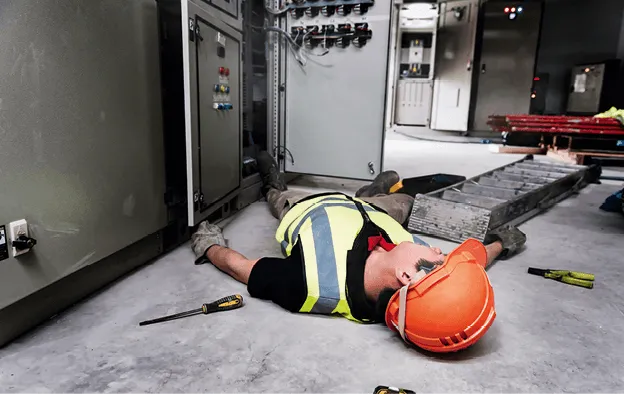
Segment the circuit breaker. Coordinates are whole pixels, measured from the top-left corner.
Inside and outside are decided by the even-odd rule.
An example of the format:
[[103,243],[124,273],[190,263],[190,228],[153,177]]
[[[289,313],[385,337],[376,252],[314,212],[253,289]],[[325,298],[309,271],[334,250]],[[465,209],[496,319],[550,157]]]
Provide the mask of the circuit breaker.
[[281,22],[282,30],[288,34],[288,44],[283,44],[274,55],[285,62],[283,66],[273,67],[276,77],[275,108],[282,108],[274,113],[276,127],[281,135],[277,149],[288,159],[284,161],[285,171],[292,172],[360,179],[371,179],[381,172],[382,144],[384,131],[385,85],[386,80],[391,0],[328,0],[289,2]]

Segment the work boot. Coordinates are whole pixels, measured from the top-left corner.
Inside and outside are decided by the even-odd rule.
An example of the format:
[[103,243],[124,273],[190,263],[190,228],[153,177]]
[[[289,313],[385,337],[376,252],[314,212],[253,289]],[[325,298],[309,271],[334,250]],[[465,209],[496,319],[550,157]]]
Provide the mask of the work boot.
[[502,242],[503,250],[499,257],[503,258],[507,258],[518,252],[526,242],[526,235],[516,227],[508,226],[503,226],[487,234],[485,238],[485,243],[488,244],[498,241]]
[[274,158],[266,151],[261,151],[257,156],[258,169],[263,183],[262,192],[265,197],[270,189],[275,189],[279,191],[286,191],[287,187],[282,175],[279,170],[278,165]]
[[207,258],[206,253],[211,246],[219,245],[227,248],[227,243],[223,236],[221,228],[216,225],[208,223],[208,220],[200,223],[196,231],[192,236],[192,248],[197,258],[194,263],[198,265],[211,262]]
[[390,188],[396,184],[400,181],[400,177],[396,171],[384,171],[375,178],[371,184],[364,186],[357,191],[355,195],[357,197],[373,197],[381,194],[384,195],[389,194]]

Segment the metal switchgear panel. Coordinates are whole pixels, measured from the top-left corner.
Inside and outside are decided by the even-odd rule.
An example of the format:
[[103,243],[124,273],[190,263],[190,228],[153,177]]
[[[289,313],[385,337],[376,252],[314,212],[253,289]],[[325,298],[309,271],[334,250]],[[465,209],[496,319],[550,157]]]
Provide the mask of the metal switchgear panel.
[[238,193],[241,185],[242,141],[241,46],[242,38],[240,33],[219,19],[212,16],[201,7],[189,1],[188,6],[188,74],[187,137],[187,157],[189,172],[189,224],[194,226]]

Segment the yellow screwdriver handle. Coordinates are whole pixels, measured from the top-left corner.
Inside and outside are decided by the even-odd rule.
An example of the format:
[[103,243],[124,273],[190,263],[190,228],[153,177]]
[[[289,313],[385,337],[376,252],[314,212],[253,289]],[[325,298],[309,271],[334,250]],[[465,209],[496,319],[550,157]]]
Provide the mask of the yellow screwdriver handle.
[[202,312],[205,314],[236,309],[243,306],[243,297],[239,294],[235,294],[220,299],[211,303],[203,304],[202,307]]

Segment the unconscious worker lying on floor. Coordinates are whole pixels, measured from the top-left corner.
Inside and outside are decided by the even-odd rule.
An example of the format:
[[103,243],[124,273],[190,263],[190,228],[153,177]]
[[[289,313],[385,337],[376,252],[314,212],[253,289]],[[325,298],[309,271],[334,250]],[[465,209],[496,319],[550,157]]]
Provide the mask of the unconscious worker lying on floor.
[[509,256],[519,250],[527,238],[517,228],[507,228],[488,235],[488,245],[469,239],[447,256],[403,228],[403,224],[412,210],[413,196],[400,193],[386,194],[401,179],[392,171],[382,173],[368,186],[361,189],[355,198],[339,193],[310,194],[288,190],[273,158],[265,151],[258,156],[258,165],[263,181],[263,189],[272,213],[280,222],[276,235],[285,257],[248,258],[227,247],[220,228],[206,222],[201,223],[192,238],[193,249],[197,257],[196,264],[209,263],[246,285],[251,296],[272,301],[289,311],[340,315],[357,322],[385,322],[390,328],[399,332],[403,339],[428,350],[443,352],[459,350],[477,341],[487,330],[495,318],[493,292],[484,269],[498,257]]

